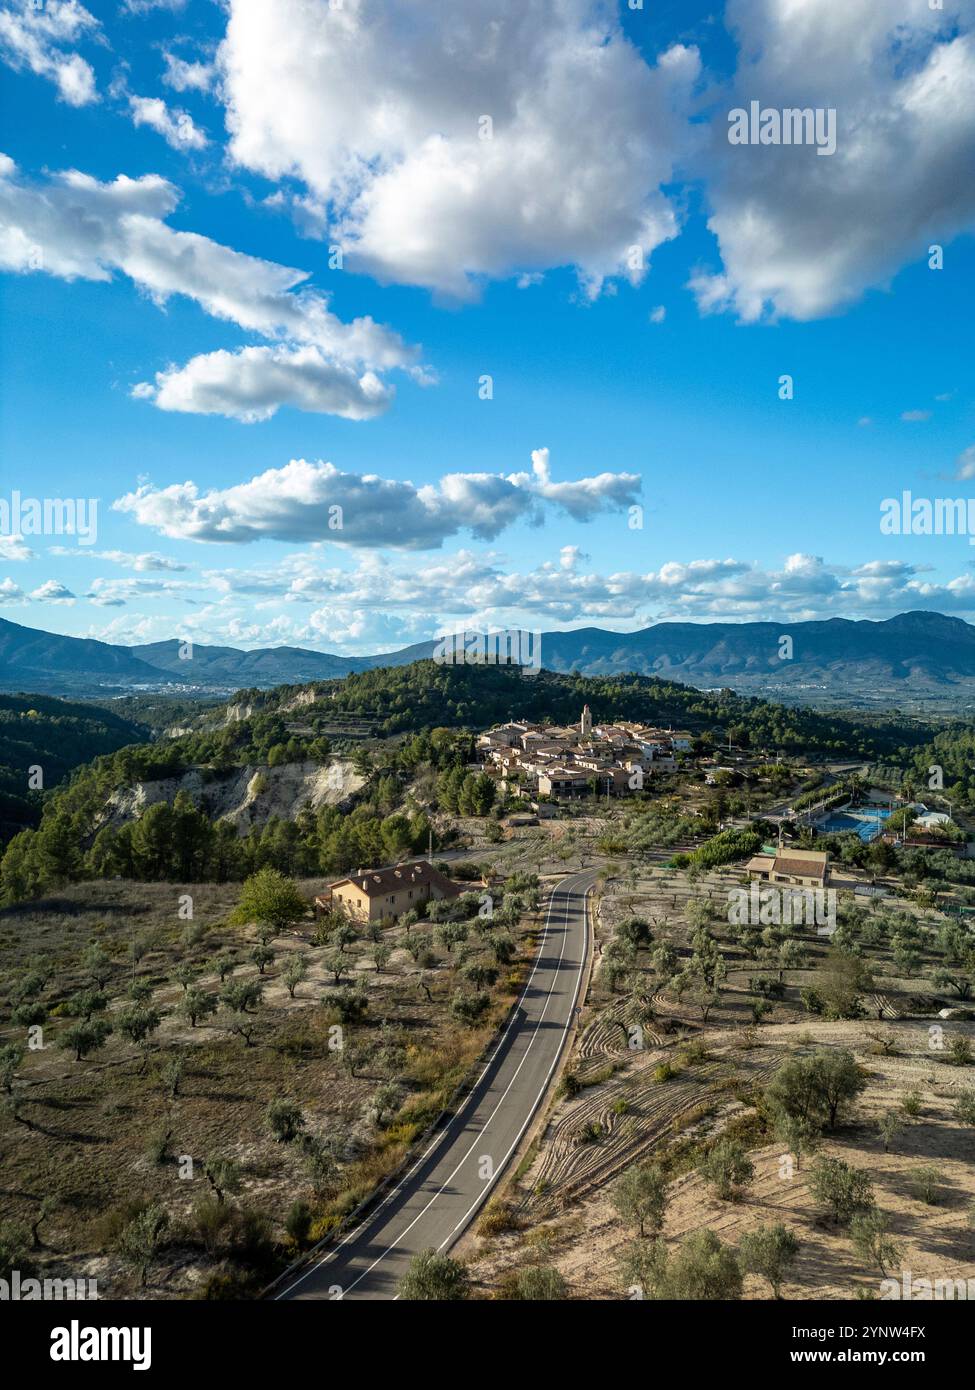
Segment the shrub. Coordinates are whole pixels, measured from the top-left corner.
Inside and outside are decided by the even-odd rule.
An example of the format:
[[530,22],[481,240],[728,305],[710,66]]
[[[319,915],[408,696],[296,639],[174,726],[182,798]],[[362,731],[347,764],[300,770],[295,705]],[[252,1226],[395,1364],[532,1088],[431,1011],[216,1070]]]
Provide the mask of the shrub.
[[794,1233],[780,1223],[767,1226],[762,1226],[753,1231],[745,1233],[740,1240],[738,1253],[742,1271],[764,1277],[771,1287],[774,1299],[781,1296],[781,1286],[798,1253],[799,1243]]
[[873,1209],[855,1215],[851,1221],[850,1232],[854,1247],[864,1260],[876,1265],[885,1278],[888,1268],[897,1262],[901,1247],[889,1236],[889,1218],[881,1211]]
[[190,1224],[191,1231],[209,1255],[215,1255],[229,1244],[229,1232],[234,1222],[233,1208],[221,1202],[214,1196],[208,1194],[197,1201],[192,1210]]
[[740,1188],[751,1182],[754,1176],[754,1167],[741,1144],[731,1139],[724,1139],[718,1141],[703,1159],[698,1169],[721,1200],[731,1200],[737,1196]]
[[920,1165],[911,1170],[909,1174],[909,1188],[912,1196],[916,1200],[928,1205],[937,1205],[941,1199],[941,1184],[940,1175],[937,1168],[929,1165]]
[[147,1285],[148,1273],[164,1240],[169,1221],[167,1212],[159,1204],[148,1204],[120,1230],[115,1246],[116,1251],[128,1262],[134,1265],[140,1274],[140,1283],[143,1288]]
[[525,1301],[564,1301],[568,1294],[568,1287],[565,1280],[558,1270],[549,1266],[530,1266],[510,1275],[502,1284],[502,1296],[507,1299]]
[[111,1025],[106,1020],[92,1020],[87,1022],[79,1022],[67,1030],[59,1040],[59,1046],[66,1050],[74,1051],[76,1061],[79,1061],[101,1048],[112,1031]]
[[257,981],[227,983],[220,994],[220,1000],[223,1005],[232,1011],[246,1013],[257,1007],[263,1000],[263,985]]
[[723,1244],[711,1229],[702,1229],[684,1238],[674,1254],[660,1253],[651,1272],[652,1297],[663,1300],[724,1301],[740,1299],[742,1291],[742,1273],[733,1250]]
[[501,1201],[492,1201],[488,1205],[478,1223],[478,1233],[483,1236],[490,1236],[507,1231],[520,1230],[524,1224],[517,1215],[514,1209],[509,1203]]
[[301,1109],[294,1103],[280,1098],[271,1102],[265,1112],[265,1121],[268,1128],[277,1141],[288,1143],[296,1139],[306,1124]]
[[871,1181],[866,1173],[856,1169],[839,1159],[824,1157],[817,1160],[810,1170],[809,1187],[815,1199],[828,1210],[835,1221],[846,1224],[859,1212],[869,1208],[873,1205],[873,1191]]
[[400,1285],[399,1296],[408,1301],[459,1301],[469,1298],[469,1274],[464,1265],[448,1256],[439,1254],[432,1248],[423,1251],[413,1257]]
[[368,998],[363,991],[346,986],[325,992],[322,998],[322,1005],[344,1024],[354,1024],[360,1022],[366,1015],[368,1008]]
[[296,1199],[288,1211],[285,1221],[285,1229],[289,1237],[299,1249],[303,1248],[308,1239],[313,1217],[312,1211],[308,1203],[302,1199]]
[[467,1026],[472,1028],[476,1026],[490,1006],[490,997],[485,991],[475,992],[457,991],[451,1000],[450,1011],[453,1017]]
[[658,1165],[650,1163],[640,1163],[627,1168],[611,1189],[611,1200],[616,1211],[624,1222],[637,1226],[641,1237],[649,1230],[652,1235],[657,1235],[662,1229],[666,1205],[667,1182],[662,1170]]

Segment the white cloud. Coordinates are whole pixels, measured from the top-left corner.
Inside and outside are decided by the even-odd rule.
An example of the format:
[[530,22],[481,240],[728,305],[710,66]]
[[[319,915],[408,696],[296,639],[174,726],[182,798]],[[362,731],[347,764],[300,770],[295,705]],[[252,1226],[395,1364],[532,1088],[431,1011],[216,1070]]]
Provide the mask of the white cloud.
[[416,486],[411,482],[343,472],[330,463],[296,460],[232,487],[201,492],[193,481],[157,488],[147,484],[113,502],[113,507],[162,534],[181,539],[216,542],[250,542],[263,538],[297,542],[326,540],[350,547],[424,549],[435,548],[463,530],[487,540],[518,520],[539,521],[546,505],[585,522],[604,511],[617,510],[633,502],[641,485],[638,475],[608,473],[570,483],[552,483],[547,449],[534,452],[532,474],[446,474],[436,485]]
[[[210,315],[285,346],[280,352],[252,352],[246,360],[238,354],[237,366],[247,374],[246,391],[259,415],[274,413],[273,383],[280,384],[280,403],[306,401],[320,411],[328,395],[325,380],[331,367],[333,394],[345,414],[355,394],[348,377],[356,375],[360,402],[389,394],[373,375],[399,367],[425,383],[432,378],[420,365],[418,348],[407,346],[398,334],[365,316],[344,323],[330,311],[328,296],[306,285],[308,273],[244,254],[201,235],[172,229],[164,221],[179,203],[179,190],[156,174],[133,179],[121,175],[108,184],[71,169],[37,185],[18,177],[11,161],[0,158],[0,267],[22,272],[43,271],[62,278],[106,281],[119,271],[162,306],[171,295],[188,296]],[[146,386],[138,393],[168,408],[190,409],[198,398],[208,410],[215,395],[230,399],[231,383],[219,380],[234,363],[215,353],[194,359],[182,369],[170,368],[154,386]],[[303,360],[296,350],[305,346],[316,351]],[[345,380],[345,393],[336,383]]]
[[[701,272],[690,281],[703,311],[733,311],[746,322],[771,314],[811,320],[857,300],[869,286],[883,286],[906,262],[926,260],[929,244],[946,244],[975,223],[975,49],[970,0],[936,9],[922,0],[729,0],[726,15],[740,46],[737,74],[715,109],[708,193],[713,210],[709,225],[718,239],[724,269],[716,274]],[[837,152],[821,158],[812,146],[730,146],[727,113],[753,100],[768,108],[836,108]]]
[[215,67],[210,63],[186,60],[166,49],[163,54],[166,65],[162,80],[167,85],[180,92],[190,91],[203,92],[209,91],[215,81]]
[[918,409],[914,409],[902,412],[900,417],[903,422],[912,423],[920,423],[930,420],[932,413],[930,410]]
[[975,477],[975,443],[964,449],[956,461],[956,480],[966,480]]
[[79,635],[114,644],[131,645],[172,638],[174,634],[174,623],[171,617],[155,614],[138,616],[127,613],[115,615],[108,621],[91,625]]
[[66,51],[75,44],[98,33],[100,23],[76,0],[46,0],[40,7],[28,0],[5,0],[0,16],[0,58],[15,71],[28,70],[55,83],[60,99],[72,106],[79,107],[98,100],[93,69],[78,53]]
[[180,572],[187,570],[188,566],[172,558],[153,552],[133,553],[116,550],[95,551],[88,547],[72,548],[61,546],[50,546],[47,554],[66,557],[114,563],[137,572],[163,571]]
[[23,589],[7,576],[0,583],[0,604],[18,604],[26,602],[26,595]]
[[610,7],[587,0],[471,0],[430,10],[428,0],[349,0],[339,8],[323,0],[277,0],[273,6],[230,0],[227,32],[217,55],[234,160],[277,181],[294,175],[332,209],[333,236],[347,247],[349,265],[383,279],[424,286],[463,298],[475,294],[477,278],[532,274],[552,267],[573,265],[591,294],[608,278],[619,274],[638,282],[653,249],[677,233],[677,211],[661,190],[689,143],[688,98],[701,70],[697,50],[675,45],[651,68],[625,36]]
[[122,8],[123,12],[141,16],[150,13],[155,10],[165,10],[174,12],[182,10],[186,4],[186,0],[122,0]]
[[182,581],[138,579],[134,578],[108,579],[96,578],[84,597],[98,606],[118,607],[132,601],[159,598],[184,597],[189,592],[199,588],[198,584]]
[[191,116],[186,111],[169,107],[163,99],[138,96],[130,93],[128,100],[132,119],[135,126],[148,126],[162,136],[171,147],[180,150],[201,150],[208,144],[205,132],[196,126]]
[[61,603],[74,603],[75,596],[64,584],[57,580],[50,578],[30,593],[29,597],[32,602]]
[[500,555],[462,550],[416,567],[372,554],[360,557],[352,568],[323,564],[319,552],[291,555],[274,569],[206,571],[202,579],[218,600],[187,615],[185,625],[199,631],[201,640],[267,645],[271,639],[333,650],[376,652],[434,636],[444,625],[569,627],[588,622],[626,631],[658,621],[800,621],[834,616],[882,618],[916,607],[959,613],[975,613],[975,577],[969,572],[940,585],[926,578],[923,567],[896,560],[872,560],[852,568],[829,564],[819,557],[799,554],[787,557],[779,569],[765,569],[734,558],[667,562],[654,571],[599,574],[585,568],[586,558],[573,547],[563,547],[556,562],[544,562],[527,571],[510,571]]
[[[923,567],[892,559],[868,561],[852,568],[828,563],[819,557],[799,554],[787,557],[779,568],[766,569],[734,558],[667,562],[650,572],[625,571],[603,574],[587,569],[588,558],[571,546],[527,571],[512,571],[500,554],[465,550],[434,558],[421,567],[371,553],[358,556],[352,566],[325,564],[318,548],[288,556],[273,568],[205,570],[200,587],[215,598],[202,604],[185,592],[155,593],[186,605],[177,620],[171,614],[140,615],[137,636],[130,619],[120,617],[91,635],[114,641],[146,641],[181,630],[201,641],[250,646],[294,643],[322,650],[373,653],[428,639],[450,626],[569,628],[589,623],[627,632],[660,621],[797,621],[835,617],[878,619],[918,607],[969,616],[975,613],[975,574],[970,570],[946,582],[932,582]],[[145,595],[104,582],[97,590],[98,605],[120,607]]]
[[35,558],[35,554],[26,543],[21,535],[0,534],[0,562],[17,562],[28,561]]
[[371,419],[387,410],[395,393],[372,371],[361,373],[328,359],[317,347],[250,347],[231,352],[222,350],[194,357],[184,365],[157,373],[155,384],[139,383],[131,393],[138,398],[152,400],[158,408],[169,411],[224,415],[249,423],[268,419],[282,406],[290,405],[304,411],[326,413],[354,420]]
[[650,322],[656,324],[660,324],[664,322],[666,318],[666,307],[661,304],[650,311],[649,318]]
[[551,480],[550,453],[548,447],[532,451],[532,476],[522,473],[509,475],[508,482],[562,508],[577,521],[587,521],[606,507],[619,508],[634,503],[639,480],[638,475],[604,473],[575,482],[557,483]]

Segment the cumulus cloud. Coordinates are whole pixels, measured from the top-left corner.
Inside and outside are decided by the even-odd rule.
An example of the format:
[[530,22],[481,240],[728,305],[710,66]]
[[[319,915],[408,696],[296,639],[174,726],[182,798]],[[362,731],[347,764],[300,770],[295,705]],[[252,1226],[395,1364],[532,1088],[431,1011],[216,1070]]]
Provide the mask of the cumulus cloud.
[[[417,348],[407,346],[399,335],[366,316],[345,323],[330,311],[328,297],[307,285],[308,273],[239,252],[202,235],[171,229],[165,220],[179,204],[180,192],[168,181],[152,173],[136,179],[121,175],[108,184],[72,169],[37,184],[19,177],[11,160],[0,156],[0,267],[20,272],[41,271],[66,279],[110,280],[117,272],[126,276],[161,306],[174,294],[191,298],[208,314],[284,346],[281,351],[238,358],[257,416],[274,413],[272,383],[279,383],[285,401],[312,401],[312,409],[326,409],[328,366],[333,369],[332,393],[345,414],[355,393],[347,378],[354,373],[361,402],[388,394],[375,375],[399,367],[426,383]],[[170,409],[191,409],[198,398],[208,410],[221,395],[231,398],[231,382],[218,380],[229,362],[215,353],[162,374],[162,379],[138,392]],[[305,359],[296,351],[301,348],[314,350]],[[345,392],[336,384],[345,379]]]
[[55,579],[49,579],[31,592],[28,596],[32,602],[67,604],[73,603],[75,599],[75,594],[61,582]]
[[[903,264],[927,257],[929,245],[946,243],[975,223],[975,41],[969,0],[936,9],[925,0],[729,0],[725,16],[739,47],[737,72],[715,114],[707,191],[713,211],[708,225],[718,239],[723,270],[697,273],[690,281],[703,311],[731,311],[746,322],[777,315],[810,320],[857,300],[869,286],[883,286]],[[748,107],[754,99],[764,108],[836,108],[837,152],[822,158],[812,146],[728,145],[728,110]]]
[[269,419],[281,406],[290,405],[307,412],[326,413],[354,420],[370,419],[386,411],[395,392],[372,371],[359,373],[348,366],[329,360],[318,347],[262,347],[199,354],[184,365],[159,372],[153,385],[142,382],[133,389],[134,397],[152,400],[162,410],[200,414],[222,414],[249,423]]
[[179,92],[194,91],[203,93],[209,91],[215,79],[215,70],[212,64],[200,61],[186,60],[166,49],[163,56],[166,65],[162,80],[168,86]]
[[100,27],[97,19],[76,0],[48,0],[38,7],[32,0],[6,0],[0,12],[0,58],[15,71],[28,70],[55,83],[61,100],[74,107],[87,105],[98,99],[93,68],[79,53],[70,50],[76,43],[97,34]]
[[0,534],[0,562],[21,562],[33,559],[35,555],[20,534]]
[[[734,558],[665,562],[657,570],[598,573],[576,547],[566,546],[553,561],[514,571],[501,554],[463,549],[417,566],[374,553],[359,554],[352,565],[326,564],[319,548],[293,553],[271,568],[204,570],[198,584],[151,581],[100,581],[86,596],[98,607],[123,608],[129,601],[169,597],[184,607],[180,617],[140,615],[140,637],[125,638],[133,620],[120,618],[90,635],[113,641],[144,640],[173,634],[174,624],[198,640],[248,646],[290,643],[337,651],[376,652],[427,639],[449,627],[539,627],[564,629],[588,623],[628,632],[658,621],[796,621],[834,617],[881,619],[909,609],[931,609],[970,617],[975,611],[975,575],[971,568],[947,582],[934,582],[923,567],[894,559],[875,559],[849,568],[809,554],[787,556],[778,568],[766,568]],[[0,602],[24,602],[26,597],[9,581],[0,587]],[[212,602],[201,602],[195,595],[210,595]]]
[[132,121],[135,126],[147,126],[161,135],[172,148],[180,150],[201,150],[208,144],[207,135],[194,122],[191,116],[184,110],[169,107],[163,99],[146,97],[130,94],[128,100]]
[[543,624],[558,629],[591,622],[627,631],[659,621],[798,621],[834,616],[884,618],[913,607],[967,614],[975,611],[975,576],[969,571],[945,583],[932,582],[921,567],[897,560],[872,560],[855,567],[835,566],[814,555],[796,554],[769,570],[734,558],[665,562],[658,570],[597,573],[574,547],[563,547],[556,562],[544,562],[528,570],[511,570],[500,555],[462,550],[416,567],[373,554],[359,557],[353,568],[324,564],[315,551],[292,555],[274,568],[206,570],[202,580],[217,602],[199,608],[187,619],[211,640],[267,644],[273,623],[274,640],[372,652],[433,636],[445,623],[505,627]]
[[574,482],[555,483],[551,478],[550,453],[548,447],[532,451],[532,476],[523,473],[509,475],[508,482],[562,508],[577,521],[587,521],[600,511],[608,507],[620,508],[633,503],[639,479],[636,475],[623,473],[615,474],[607,472]]
[[605,473],[570,483],[552,482],[547,449],[533,453],[533,472],[512,474],[456,473],[419,487],[410,482],[343,472],[330,462],[295,460],[231,487],[203,492],[191,481],[159,488],[146,484],[116,500],[112,508],[169,537],[199,541],[248,543],[264,538],[295,542],[330,540],[345,547],[431,549],[464,530],[482,539],[491,539],[519,519],[538,524],[548,506],[583,521],[633,503],[641,485],[639,475]]
[[627,39],[611,7],[586,0],[472,0],[431,10],[428,0],[354,0],[336,8],[326,0],[278,0],[273,6],[230,0],[226,34],[217,55],[233,160],[276,181],[293,175],[330,208],[332,235],[346,247],[350,265],[386,280],[423,286],[463,298],[474,294],[478,278],[531,274],[572,265],[593,295],[608,276],[642,279],[651,251],[677,233],[678,212],[661,190],[691,139],[685,112],[701,69],[697,50],[674,44],[651,67]]
[[0,583],[0,604],[20,604],[26,602],[26,595],[23,589],[7,576]]

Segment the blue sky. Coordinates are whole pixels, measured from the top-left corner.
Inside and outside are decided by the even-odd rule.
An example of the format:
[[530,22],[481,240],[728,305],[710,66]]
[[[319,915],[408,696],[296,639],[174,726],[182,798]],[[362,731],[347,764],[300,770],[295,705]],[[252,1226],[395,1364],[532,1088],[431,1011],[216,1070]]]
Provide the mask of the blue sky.
[[[891,495],[968,496],[975,460],[971,381],[975,204],[975,48],[972,4],[816,0],[729,0],[728,4],[591,5],[587,0],[480,0],[435,18],[418,0],[306,0],[88,4],[0,0],[5,156],[0,186],[1,497],[98,497],[98,536],[89,547],[70,536],[0,535],[0,617],[50,630],[134,643],[179,635],[249,646],[288,642],[345,653],[390,649],[460,625],[635,628],[656,620],[879,617],[922,606],[971,617],[975,585],[966,536],[881,536],[880,502]],[[834,108],[838,148],[824,159],[811,146],[730,146],[727,112],[755,99],[769,107]],[[944,269],[928,268],[930,244],[944,246]],[[779,399],[781,375],[794,378],[794,399]]]

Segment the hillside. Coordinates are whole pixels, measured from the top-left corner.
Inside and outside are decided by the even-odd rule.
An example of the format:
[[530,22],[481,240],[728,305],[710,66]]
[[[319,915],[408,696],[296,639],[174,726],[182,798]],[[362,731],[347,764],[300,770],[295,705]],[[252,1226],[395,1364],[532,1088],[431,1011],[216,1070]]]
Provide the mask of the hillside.
[[[40,819],[41,792],[57,785],[73,768],[103,754],[111,753],[129,744],[145,742],[149,732],[145,726],[111,712],[40,696],[13,697],[0,695],[0,846],[25,826],[36,825]],[[40,768],[44,786],[33,791],[29,786],[30,768]]]
[[[905,721],[862,722],[779,706],[726,691],[713,694],[644,676],[598,677],[542,672],[528,679],[513,667],[445,666],[424,661],[350,675],[345,680],[238,693],[232,702],[203,710],[187,730],[97,757],[46,799],[40,829],[15,836],[0,864],[0,897],[11,903],[77,877],[225,880],[239,878],[268,863],[291,873],[345,871],[359,864],[384,862],[428,847],[431,807],[484,815],[494,800],[492,779],[472,771],[473,733],[512,717],[572,723],[587,702],[599,720],[632,719],[686,729],[700,738],[702,748],[725,741],[754,750],[902,764],[932,735],[929,727]],[[418,777],[425,787],[418,800],[407,793]]]
[[[387,735],[440,726],[482,729],[504,720],[521,718],[574,723],[587,702],[600,720],[633,719],[700,732],[718,729],[721,736],[774,750],[789,749],[864,757],[881,748],[894,749],[926,738],[911,721],[857,722],[851,719],[787,707],[727,689],[711,692],[656,677],[621,674],[600,676],[543,671],[529,678],[517,668],[494,666],[441,666],[427,659],[405,666],[374,669],[314,689],[317,709],[331,712],[325,717],[371,720],[377,732]],[[244,692],[265,712],[285,713],[300,699],[305,706],[310,692],[285,688],[272,693]]]

